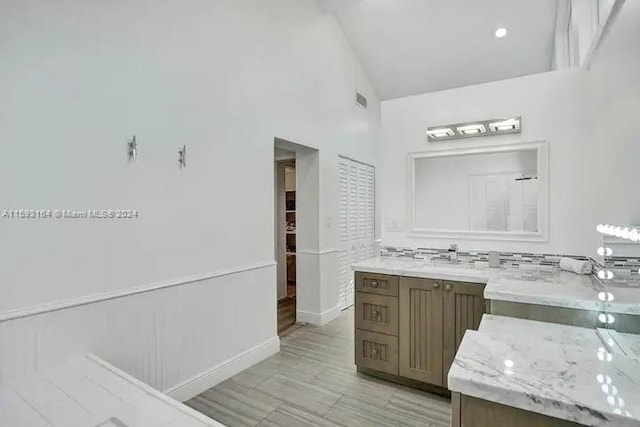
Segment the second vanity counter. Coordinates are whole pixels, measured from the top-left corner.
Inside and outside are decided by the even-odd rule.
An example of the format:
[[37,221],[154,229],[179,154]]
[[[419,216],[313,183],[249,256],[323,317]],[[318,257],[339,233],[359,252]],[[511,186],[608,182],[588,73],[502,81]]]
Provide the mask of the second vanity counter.
[[547,323],[485,314],[478,331],[467,331],[463,339],[449,374],[449,386],[452,391],[464,395],[584,425],[595,426],[640,426],[640,400],[637,395],[640,382],[640,359],[612,354],[593,329]]

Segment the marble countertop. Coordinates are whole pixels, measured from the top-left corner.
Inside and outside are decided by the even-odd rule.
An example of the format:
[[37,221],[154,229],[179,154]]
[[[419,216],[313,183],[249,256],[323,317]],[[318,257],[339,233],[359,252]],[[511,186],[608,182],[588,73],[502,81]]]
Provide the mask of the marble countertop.
[[618,335],[622,345],[633,353],[632,356],[640,358],[640,334],[618,333]]
[[591,426],[640,426],[640,359],[613,354],[598,337],[595,330],[498,316],[484,315],[479,330],[466,332],[448,376],[449,387],[452,391],[478,398]]
[[484,314],[481,321],[478,331],[479,332],[500,336],[510,339],[517,339],[526,331],[527,339],[540,342],[571,345],[586,348],[598,348],[604,344],[599,336],[596,329],[565,325],[496,315],[488,314]]
[[[486,299],[589,310],[604,311],[603,288],[591,275],[580,275],[548,267],[526,268],[490,268],[486,265],[451,265],[440,263],[436,264],[426,260],[417,260],[402,258],[388,258],[378,257],[352,264],[353,270],[375,273],[447,280],[473,282],[486,284],[484,295]],[[607,303],[607,311],[613,313],[640,314],[640,289],[613,290],[615,300]]]
[[0,384],[0,426],[45,427],[220,427],[224,426],[141,382],[97,357],[89,355],[69,362],[61,366],[35,373],[26,377],[15,378]]

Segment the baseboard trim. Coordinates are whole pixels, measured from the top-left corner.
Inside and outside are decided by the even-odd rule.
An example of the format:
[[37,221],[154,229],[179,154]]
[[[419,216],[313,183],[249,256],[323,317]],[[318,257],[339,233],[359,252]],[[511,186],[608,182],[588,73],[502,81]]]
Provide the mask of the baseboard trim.
[[218,364],[164,391],[165,394],[181,402],[188,400],[244,370],[279,352],[280,348],[280,339],[276,336],[261,343]]
[[321,326],[326,324],[338,317],[342,311],[338,303],[337,305],[325,311],[320,313],[301,310],[296,310],[296,321],[299,323],[306,323]]
[[65,300],[11,310],[0,314],[0,323],[14,320],[72,308],[106,301],[154,291],[192,283],[210,279],[244,272],[263,268],[272,267],[277,264],[273,261],[269,262],[264,262],[238,268],[221,270],[193,275],[180,278],[157,282],[153,284],[135,287],[123,290],[114,291],[101,294],[96,294]]

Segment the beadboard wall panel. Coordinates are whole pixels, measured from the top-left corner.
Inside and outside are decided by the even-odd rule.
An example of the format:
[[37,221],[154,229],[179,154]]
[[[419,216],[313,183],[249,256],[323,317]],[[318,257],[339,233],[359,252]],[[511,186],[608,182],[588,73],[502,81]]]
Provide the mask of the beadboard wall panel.
[[270,353],[277,352],[276,312],[275,305],[263,303],[276,298],[274,262],[259,265],[197,281],[114,298],[105,298],[100,301],[0,322],[0,383],[11,377],[22,376],[34,371],[59,364],[74,356],[92,353],[159,390],[167,390],[240,355],[246,359],[246,351],[276,341]]

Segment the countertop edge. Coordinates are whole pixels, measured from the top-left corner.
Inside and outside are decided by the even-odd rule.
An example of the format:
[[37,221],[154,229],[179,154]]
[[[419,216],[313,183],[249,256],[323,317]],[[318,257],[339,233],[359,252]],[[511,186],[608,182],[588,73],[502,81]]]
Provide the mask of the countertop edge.
[[[640,427],[640,422],[629,418],[611,413],[603,413],[575,403],[566,403],[537,395],[531,396],[527,394],[517,393],[522,399],[514,402],[513,397],[514,391],[506,388],[481,385],[488,390],[484,393],[478,389],[478,385],[472,380],[455,377],[454,365],[457,369],[465,369],[454,362],[448,376],[448,384],[450,391],[464,395],[515,408],[567,421],[599,427],[614,425],[624,427]],[[568,414],[575,413],[577,411],[589,419],[579,418]],[[525,397],[527,403],[531,404],[523,404]],[[488,399],[487,394],[492,395]]]

